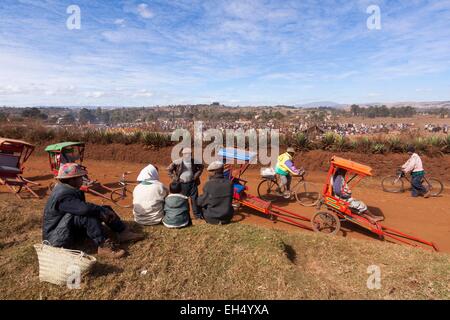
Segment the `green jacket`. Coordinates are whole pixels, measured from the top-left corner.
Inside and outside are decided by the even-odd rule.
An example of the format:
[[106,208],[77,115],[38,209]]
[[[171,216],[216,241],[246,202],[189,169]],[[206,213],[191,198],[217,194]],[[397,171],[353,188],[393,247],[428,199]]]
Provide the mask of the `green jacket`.
[[163,224],[168,227],[174,227],[174,228],[186,226],[189,222],[189,202],[187,197],[181,194],[170,194],[165,198],[164,211],[165,215],[163,219]]

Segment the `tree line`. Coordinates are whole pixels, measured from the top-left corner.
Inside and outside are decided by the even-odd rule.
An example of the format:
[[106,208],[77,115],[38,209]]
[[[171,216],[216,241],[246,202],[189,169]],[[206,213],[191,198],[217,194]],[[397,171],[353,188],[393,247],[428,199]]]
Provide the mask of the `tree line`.
[[417,113],[416,109],[410,106],[395,107],[389,108],[385,105],[379,106],[359,107],[361,106],[354,104],[350,106],[350,111],[353,116],[360,116],[369,118],[384,117],[402,118],[411,117]]

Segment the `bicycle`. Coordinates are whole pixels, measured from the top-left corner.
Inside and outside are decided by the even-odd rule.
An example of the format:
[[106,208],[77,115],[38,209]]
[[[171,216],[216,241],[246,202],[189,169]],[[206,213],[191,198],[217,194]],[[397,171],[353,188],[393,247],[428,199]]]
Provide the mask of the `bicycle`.
[[132,206],[132,202],[131,204],[125,199],[130,199],[130,196],[132,199],[132,192],[128,189],[128,185],[132,184],[133,185],[137,184],[135,183],[131,183],[126,180],[126,176],[132,173],[133,172],[128,171],[123,173],[119,182],[120,187],[112,190],[110,196],[112,202],[120,207],[125,208],[131,208]]
[[[404,172],[400,169],[398,169],[396,175],[388,176],[382,179],[381,183],[383,191],[393,193],[401,193],[405,191],[404,183],[403,178],[410,183],[410,181]],[[423,176],[423,182],[427,190],[430,192],[430,196],[436,197],[440,195],[444,189],[442,182],[435,178],[428,178],[425,176]]]
[[311,191],[305,179],[306,171],[302,168],[300,171],[299,175],[293,176],[291,184],[291,191],[287,192],[281,187],[280,176],[273,171],[271,175],[263,175],[262,179],[257,188],[258,196],[265,201],[274,201],[283,198],[289,201],[293,196],[302,205],[306,207],[311,207],[316,205],[320,200],[320,193]]

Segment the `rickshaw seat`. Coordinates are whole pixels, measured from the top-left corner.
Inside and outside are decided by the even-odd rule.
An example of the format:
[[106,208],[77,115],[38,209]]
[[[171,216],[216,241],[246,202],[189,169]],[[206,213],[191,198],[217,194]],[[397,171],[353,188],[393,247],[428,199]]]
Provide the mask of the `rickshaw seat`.
[[0,154],[0,173],[17,174],[21,173],[19,166],[20,157],[12,155],[4,154]]

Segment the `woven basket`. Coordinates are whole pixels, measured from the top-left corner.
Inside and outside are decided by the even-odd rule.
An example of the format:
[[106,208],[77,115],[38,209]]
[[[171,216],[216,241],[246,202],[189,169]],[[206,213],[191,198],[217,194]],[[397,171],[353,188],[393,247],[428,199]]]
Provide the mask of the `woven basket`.
[[34,247],[37,253],[39,264],[39,280],[59,285],[63,285],[67,283],[67,280],[72,271],[74,266],[79,268],[81,275],[86,274],[96,262],[96,258],[92,256],[88,255],[81,251],[75,250],[70,250],[62,248],[57,248],[44,243],[40,244],[35,244]]

